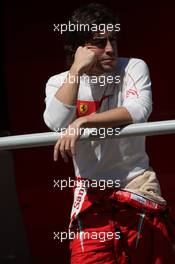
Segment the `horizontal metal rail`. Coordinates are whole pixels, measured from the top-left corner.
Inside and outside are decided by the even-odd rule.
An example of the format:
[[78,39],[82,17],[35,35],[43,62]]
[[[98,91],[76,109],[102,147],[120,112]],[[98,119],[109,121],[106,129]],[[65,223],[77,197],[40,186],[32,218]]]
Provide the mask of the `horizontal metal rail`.
[[[119,130],[119,134],[115,135],[113,132],[113,135],[106,135],[103,139],[103,137],[91,135],[91,129],[88,130],[88,133],[83,134],[80,138],[79,140],[98,140],[117,138],[129,137],[138,136],[149,136],[158,135],[171,134],[175,134],[175,120],[166,120],[168,121],[150,122],[135,124],[131,124],[120,128]],[[60,133],[54,132],[47,132],[43,133],[40,133],[30,134],[11,136],[1,137],[0,140],[0,150],[18,149],[45,146],[54,145],[56,141],[60,135]]]

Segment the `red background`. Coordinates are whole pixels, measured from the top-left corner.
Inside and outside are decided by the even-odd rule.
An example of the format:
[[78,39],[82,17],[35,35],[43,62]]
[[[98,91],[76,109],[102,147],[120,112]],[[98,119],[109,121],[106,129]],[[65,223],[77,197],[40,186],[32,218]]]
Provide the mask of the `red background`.
[[[5,84],[8,102],[8,107],[11,135],[44,132],[49,131],[43,120],[45,84],[50,76],[65,70],[65,57],[62,38],[58,32],[53,32],[53,23],[63,23],[71,12],[80,5],[82,1],[65,2],[61,4],[57,1],[50,0],[46,3],[42,1],[19,1],[6,1],[4,8],[5,28],[4,32],[5,42]],[[15,171],[18,195],[27,234],[28,243],[34,263],[68,263],[69,255],[68,242],[61,243],[53,239],[52,231],[63,231],[67,229],[72,199],[71,190],[67,189],[63,191],[53,188],[53,179],[64,179],[74,175],[71,162],[65,165],[61,159],[55,164],[52,159],[53,147],[41,147],[31,149],[17,150],[13,151],[15,163]],[[175,109],[174,98],[175,94],[174,79],[174,52],[175,42],[173,38],[174,32],[174,19],[175,9],[170,1],[155,1],[153,6],[152,1],[109,1],[98,1],[104,3],[120,14],[121,31],[119,43],[119,55],[123,57],[134,57],[144,59],[149,66],[152,82],[154,109],[150,119],[154,121],[175,119]],[[175,172],[174,161],[175,135],[152,136],[147,138],[147,150],[150,157],[150,162],[157,174],[161,184],[164,197],[168,199],[170,205],[175,206]],[[89,3],[89,0],[82,3]]]

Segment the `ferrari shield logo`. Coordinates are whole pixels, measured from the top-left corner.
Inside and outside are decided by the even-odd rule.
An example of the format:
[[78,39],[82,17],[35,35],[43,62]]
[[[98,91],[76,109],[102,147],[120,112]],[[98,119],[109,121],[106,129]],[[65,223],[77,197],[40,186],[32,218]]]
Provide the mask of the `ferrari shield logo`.
[[87,112],[88,110],[88,105],[86,104],[80,104],[79,109],[80,113],[83,114]]

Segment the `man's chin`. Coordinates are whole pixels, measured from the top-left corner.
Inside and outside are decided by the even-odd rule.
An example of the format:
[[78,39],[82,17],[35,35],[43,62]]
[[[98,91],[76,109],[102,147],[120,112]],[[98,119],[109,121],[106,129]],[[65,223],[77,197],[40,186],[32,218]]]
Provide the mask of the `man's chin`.
[[114,70],[115,69],[115,65],[103,65],[102,67],[105,73],[106,72],[110,72]]
[[106,73],[111,72],[115,70],[115,65],[117,64],[109,64],[105,63],[107,64],[102,64],[97,67],[93,70],[92,75],[94,74],[95,75],[100,75]]

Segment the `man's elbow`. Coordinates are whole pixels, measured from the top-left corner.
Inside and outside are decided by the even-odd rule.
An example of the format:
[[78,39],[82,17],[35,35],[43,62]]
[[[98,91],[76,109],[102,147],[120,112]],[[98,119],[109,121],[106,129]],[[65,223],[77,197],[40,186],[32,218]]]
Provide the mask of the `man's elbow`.
[[73,116],[70,116],[64,117],[60,115],[54,115],[48,111],[47,112],[47,108],[44,112],[43,117],[44,121],[48,128],[49,128],[53,131],[58,131],[62,129],[67,128],[70,123],[73,122],[74,119]]
[[43,118],[45,123],[47,127],[53,131],[55,131],[55,126],[56,128],[54,121],[51,119],[49,117],[46,111],[46,109],[43,114]]
[[146,107],[144,108],[143,108],[139,111],[138,112],[135,119],[133,123],[142,123],[147,122],[150,115],[152,111],[152,109],[147,109]]
[[149,107],[145,106],[141,106],[136,104],[134,105],[129,105],[125,106],[128,112],[129,112],[132,119],[132,123],[142,123],[147,122],[148,119],[152,111],[152,106],[150,105]]

